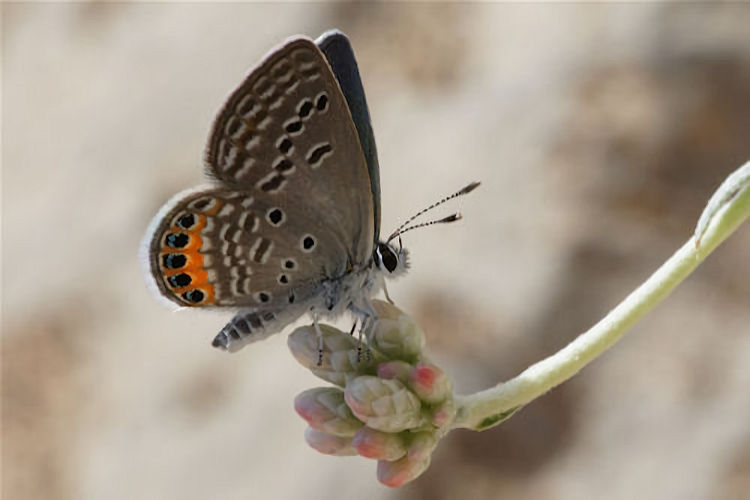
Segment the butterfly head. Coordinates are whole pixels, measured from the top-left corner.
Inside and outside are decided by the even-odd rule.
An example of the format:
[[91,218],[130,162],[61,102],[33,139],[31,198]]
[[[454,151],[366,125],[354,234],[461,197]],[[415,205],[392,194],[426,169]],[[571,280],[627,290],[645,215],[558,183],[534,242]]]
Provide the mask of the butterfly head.
[[375,264],[386,276],[393,277],[399,276],[403,274],[407,271],[409,266],[408,255],[408,251],[399,243],[399,247],[397,248],[387,242],[379,242],[376,246],[373,252],[373,257]]

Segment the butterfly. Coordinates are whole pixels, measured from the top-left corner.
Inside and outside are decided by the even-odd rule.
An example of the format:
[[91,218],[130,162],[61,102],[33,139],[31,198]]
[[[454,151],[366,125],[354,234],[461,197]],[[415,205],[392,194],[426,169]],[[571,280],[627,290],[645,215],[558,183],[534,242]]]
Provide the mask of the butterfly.
[[[278,332],[305,313],[311,313],[317,326],[319,316],[335,316],[347,311],[362,319],[362,328],[376,317],[371,298],[385,288],[385,279],[402,275],[408,268],[408,251],[399,243],[398,249],[391,241],[405,231],[396,232],[386,241],[380,241],[380,182],[376,148],[366,100],[353,50],[346,35],[334,29],[315,40],[302,36],[292,37],[270,51],[229,96],[212,125],[203,162],[213,184],[179,193],[163,206],[150,225],[141,250],[148,280],[160,296],[177,306],[236,309],[236,314],[213,339],[212,346],[231,351]],[[446,200],[472,190],[479,183],[473,183]],[[453,216],[435,222],[449,222],[459,217]]]

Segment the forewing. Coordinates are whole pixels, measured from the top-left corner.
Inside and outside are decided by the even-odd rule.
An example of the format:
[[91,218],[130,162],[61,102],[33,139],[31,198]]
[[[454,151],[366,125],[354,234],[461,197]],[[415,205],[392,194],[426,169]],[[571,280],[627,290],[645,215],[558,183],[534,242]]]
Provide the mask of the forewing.
[[368,261],[372,251],[375,219],[369,173],[358,135],[345,99],[327,61],[315,43],[307,38],[300,37],[289,40],[271,52],[228,98],[213,125],[205,157],[208,172],[230,188],[254,192],[273,203],[299,204],[313,218],[323,219],[337,239],[345,244],[349,260],[356,265]]

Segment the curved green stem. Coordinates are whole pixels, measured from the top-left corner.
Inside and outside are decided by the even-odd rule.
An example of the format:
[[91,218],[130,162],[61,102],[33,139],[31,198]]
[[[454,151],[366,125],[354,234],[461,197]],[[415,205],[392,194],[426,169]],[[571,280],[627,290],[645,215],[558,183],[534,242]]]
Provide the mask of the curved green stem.
[[549,357],[531,366],[514,378],[489,389],[470,395],[456,396],[457,415],[452,427],[480,430],[490,427],[507,418],[524,405],[571,377],[622,337],[625,332],[670,293],[682,281],[722,242],[750,215],[750,161],[728,177],[712,197],[700,218],[694,235],[645,282],[629,295],[600,321],[561,350]]

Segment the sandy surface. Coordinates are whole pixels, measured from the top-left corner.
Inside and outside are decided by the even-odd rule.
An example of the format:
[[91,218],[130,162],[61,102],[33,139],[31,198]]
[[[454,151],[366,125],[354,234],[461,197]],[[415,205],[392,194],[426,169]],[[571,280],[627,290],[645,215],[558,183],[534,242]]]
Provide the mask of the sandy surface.
[[750,6],[619,5],[344,5],[314,3],[285,5],[105,4],[6,4],[2,6],[2,497],[9,499],[486,498],[735,499],[750,490],[750,229],[742,228],[657,310],[600,360],[499,427],[483,433],[454,432],[440,445],[431,467],[417,482],[397,492],[379,485],[370,460],[321,456],[303,443],[304,422],[292,410],[293,396],[319,382],[293,362],[283,333],[231,356],[207,345],[231,313],[169,312],[152,298],[142,280],[137,247],[151,217],[172,194],[203,181],[200,161],[210,122],[228,92],[269,48],[296,32],[313,36],[337,26],[352,38],[369,100],[380,155],[384,232],[440,196],[478,178],[483,186],[462,202],[463,223],[409,234],[405,241],[413,256],[411,275],[390,286],[391,295],[425,327],[430,352],[464,393],[493,385],[561,347],[607,312],[689,237],[705,200],[731,170],[750,158]]

